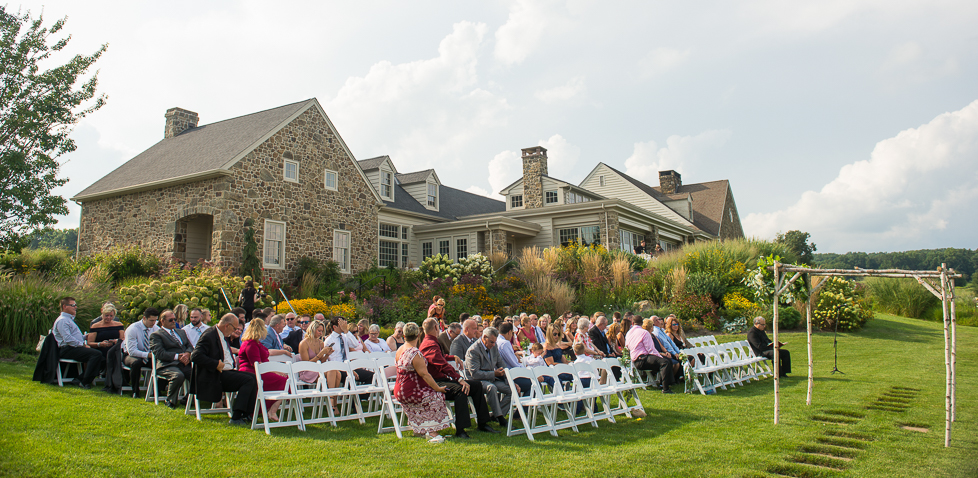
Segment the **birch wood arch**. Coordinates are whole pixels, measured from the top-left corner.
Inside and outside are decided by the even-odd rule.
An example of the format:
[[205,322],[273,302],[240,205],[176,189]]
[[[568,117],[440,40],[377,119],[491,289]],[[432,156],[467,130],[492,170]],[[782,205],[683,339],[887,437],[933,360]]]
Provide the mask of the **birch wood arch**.
[[[913,278],[935,296],[942,301],[943,323],[945,346],[946,391],[945,396],[946,415],[945,426],[945,448],[950,446],[952,424],[955,420],[956,400],[956,320],[954,298],[955,287],[953,279],[962,277],[944,264],[936,270],[920,271],[893,269],[813,269],[784,264],[776,261],[774,266],[767,268],[773,271],[775,284],[774,293],[774,304],[778,304],[780,295],[784,293],[794,281],[803,276],[805,281],[810,284],[811,276]],[[814,287],[810,287],[806,306],[808,369],[807,406],[812,404],[814,374],[812,344],[812,297],[827,282],[823,281]],[[780,347],[774,347],[773,365],[774,369],[774,423],[779,424],[780,404],[780,372],[779,368]],[[773,309],[773,342],[778,343],[778,306]]]

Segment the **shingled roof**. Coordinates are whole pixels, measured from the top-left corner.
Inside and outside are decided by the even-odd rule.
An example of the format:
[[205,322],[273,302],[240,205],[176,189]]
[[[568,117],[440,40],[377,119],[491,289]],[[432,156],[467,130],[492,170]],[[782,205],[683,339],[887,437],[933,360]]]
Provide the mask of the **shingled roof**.
[[609,168],[650,196],[659,201],[685,199],[688,195],[692,197],[693,213],[693,223],[697,228],[714,236],[718,236],[729,184],[728,180],[723,180],[689,184],[684,184],[678,188],[677,192],[673,194],[665,194],[661,192],[661,188],[650,186],[620,171],[609,165],[604,164]]
[[446,220],[453,221],[465,216],[506,211],[505,202],[442,185],[439,187],[440,195],[440,206],[438,211],[428,209],[417,201],[398,184],[395,191],[395,201],[384,201],[386,205],[392,208],[426,215]]
[[77,194],[73,199],[82,200],[135,190],[157,184],[178,181],[182,178],[202,179],[210,173],[219,174],[231,166],[233,160],[248,152],[267,135],[315,103],[315,98],[275,108],[189,129],[176,136],[162,140],[133,158]]
[[398,181],[402,184],[409,184],[424,181],[431,173],[433,169],[424,170],[415,172],[400,174],[396,174]]
[[379,167],[385,160],[390,159],[388,155],[381,156],[362,160],[358,160],[358,164],[363,171],[366,171],[379,168]]

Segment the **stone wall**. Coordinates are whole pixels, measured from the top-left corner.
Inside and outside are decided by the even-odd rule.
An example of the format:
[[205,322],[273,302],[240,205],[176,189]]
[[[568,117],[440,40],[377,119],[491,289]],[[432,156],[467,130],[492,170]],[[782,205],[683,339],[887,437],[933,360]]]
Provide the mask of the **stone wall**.
[[[277,280],[291,279],[301,257],[310,256],[322,261],[333,260],[333,231],[339,229],[351,232],[351,268],[353,273],[365,269],[377,258],[378,236],[377,206],[370,186],[364,180],[316,108],[310,108],[259,146],[231,168],[231,176],[163,188],[84,203],[79,234],[79,254],[83,256],[105,251],[115,246],[134,244],[159,255],[172,255],[174,251],[174,235],[177,221],[191,214],[211,214],[214,218],[211,259],[222,266],[236,268],[240,265],[244,239],[244,220],[254,218],[260,258],[264,251],[264,221],[268,219],[286,222],[285,268],[265,270],[266,277]],[[283,181],[284,158],[296,160],[300,163],[299,183]],[[338,192],[324,189],[324,168],[338,172]]]
[[606,210],[601,217],[601,235],[602,243],[608,251],[620,250],[621,243],[619,215],[618,211]]
[[523,175],[523,205],[525,209],[541,208],[544,204],[542,179],[544,175],[548,175],[548,161],[545,148],[539,146],[531,148],[524,148],[522,151]]
[[659,174],[660,189],[663,194],[675,194],[682,185],[681,176],[678,172],[671,170],[667,171],[660,171]]
[[[733,196],[732,191],[728,185],[725,205],[726,209],[722,212],[723,215],[718,236],[721,240],[743,238],[744,236],[743,230]],[[733,209],[733,221],[730,220],[730,209]]]

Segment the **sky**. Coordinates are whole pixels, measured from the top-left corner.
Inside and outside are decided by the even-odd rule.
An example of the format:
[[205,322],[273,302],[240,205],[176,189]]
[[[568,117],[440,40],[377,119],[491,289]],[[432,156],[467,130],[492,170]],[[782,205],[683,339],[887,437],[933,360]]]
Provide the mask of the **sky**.
[[[608,1],[423,1],[313,2],[219,1],[121,2],[72,0],[9,3],[7,8],[42,13],[48,23],[67,15],[68,54],[90,53],[105,42],[110,47],[96,65],[100,91],[108,96],[107,104],[74,127],[78,150],[62,157],[62,175],[71,180],[55,192],[69,198],[163,137],[165,109],[179,107],[196,111],[204,124],[316,97],[358,160],[388,154],[402,173],[435,167],[442,184],[490,196],[521,176],[520,148],[542,145],[548,149],[550,175],[577,184],[601,161],[655,186],[661,169],[680,171],[684,183],[729,179],[747,236],[768,239],[792,229],[809,232],[819,252],[886,251],[947,247],[976,248],[978,198],[978,2],[889,0],[688,2]],[[69,202],[70,212],[57,227],[77,227],[79,206]]]

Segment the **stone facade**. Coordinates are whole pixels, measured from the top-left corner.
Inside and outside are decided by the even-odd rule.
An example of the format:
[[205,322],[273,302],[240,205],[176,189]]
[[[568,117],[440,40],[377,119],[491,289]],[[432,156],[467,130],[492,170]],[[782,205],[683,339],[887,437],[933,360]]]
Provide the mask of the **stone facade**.
[[[253,218],[260,255],[264,253],[265,220],[285,222],[285,260],[283,269],[265,268],[266,277],[277,280],[291,279],[300,258],[309,256],[321,261],[332,260],[334,231],[341,230],[350,232],[351,273],[366,269],[376,259],[378,243],[378,207],[372,190],[317,108],[310,108],[279,130],[230,168],[230,175],[103,199],[83,202],[79,238],[79,256],[107,251],[114,246],[135,244],[150,252],[172,256],[180,240],[177,229],[180,220],[193,215],[209,215],[213,217],[211,260],[224,267],[238,268],[244,244],[244,221]],[[299,183],[283,180],[284,158],[291,158],[299,163]],[[324,185],[324,168],[338,172],[338,191],[325,190]]]
[[171,138],[191,128],[197,127],[198,123],[198,114],[194,112],[180,108],[172,108],[166,111],[165,117],[166,121],[164,138]]
[[682,185],[681,176],[678,172],[671,170],[666,171],[660,171],[659,174],[660,189],[663,194],[675,194]]
[[522,149],[523,174],[523,201],[524,209],[542,208],[544,204],[542,177],[548,174],[548,161],[546,152],[547,150],[541,146]]
[[506,247],[507,235],[506,231],[499,229],[494,229],[490,231],[490,241],[488,253],[490,254],[499,252],[502,253],[506,253],[507,249]]
[[721,240],[743,238],[743,230],[733,197],[732,191],[728,186],[725,204],[726,208],[722,213],[723,215],[718,236]]
[[620,249],[621,245],[619,214],[617,211],[608,210],[601,214],[601,237],[602,243],[607,250],[611,251]]

